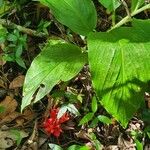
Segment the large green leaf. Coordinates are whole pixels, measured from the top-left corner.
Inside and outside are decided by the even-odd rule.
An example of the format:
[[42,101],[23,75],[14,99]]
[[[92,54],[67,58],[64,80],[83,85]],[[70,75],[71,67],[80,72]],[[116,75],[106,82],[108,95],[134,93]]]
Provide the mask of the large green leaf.
[[112,31],[108,33],[91,33],[88,38],[89,57],[89,61],[91,72],[92,77],[93,85],[96,91],[97,95],[100,99],[102,104],[106,109],[110,113],[125,127],[132,116],[140,106],[143,100],[144,88],[146,88],[146,83],[150,78],[150,68],[149,70],[150,64],[150,20],[145,21],[137,20],[133,20],[133,27],[123,27]]
[[[86,53],[82,53],[80,48],[72,44],[65,43],[61,43],[53,44],[50,42],[39,55],[35,58],[30,67],[26,75],[25,81],[23,89],[23,98],[21,107],[21,111],[22,110],[28,105],[31,103],[34,98],[34,102],[36,102],[45,96],[58,82],[70,80],[72,78],[80,71],[83,66],[87,61],[87,57]],[[37,93],[36,94],[36,95],[33,94]]]
[[59,22],[67,26],[73,31],[78,33],[82,35],[86,35],[94,29],[96,25],[97,20],[96,11],[93,3],[92,0],[38,0],[48,6],[52,11],[53,14]]

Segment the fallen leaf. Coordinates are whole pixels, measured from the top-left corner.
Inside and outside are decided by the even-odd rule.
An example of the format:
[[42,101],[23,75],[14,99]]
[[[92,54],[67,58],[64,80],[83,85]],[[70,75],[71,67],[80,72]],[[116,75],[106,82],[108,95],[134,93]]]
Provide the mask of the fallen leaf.
[[82,130],[77,133],[74,134],[78,137],[76,138],[86,139],[84,140],[89,140],[90,142],[90,139],[87,132],[83,130]]
[[9,88],[10,89],[15,89],[23,86],[24,81],[25,77],[24,75],[20,75],[17,77],[10,83]]
[[22,113],[24,114],[22,114],[17,118],[16,118],[15,122],[16,120],[17,125],[15,126],[22,126],[29,122],[29,121],[33,120],[33,119],[35,115],[35,113],[30,109],[24,109],[26,110]]
[[34,113],[31,109],[25,109],[23,113],[23,117],[27,120],[32,120],[35,114]]
[[[16,145],[17,140],[16,142],[16,135],[10,130],[4,131],[0,130],[0,149],[6,149],[12,147],[15,143]],[[29,134],[25,132],[20,130],[20,131],[18,129],[19,134],[20,133],[20,137],[23,138],[27,137],[28,135]]]
[[16,112],[13,112],[10,114],[6,116],[5,115],[5,119],[4,117],[0,122],[0,125],[11,122],[12,121],[19,117],[21,114],[15,111]]
[[10,114],[16,110],[18,104],[17,104],[16,100],[11,98],[10,96],[6,96],[6,98],[2,101],[0,102],[0,106],[4,107],[5,109],[5,111],[4,112],[0,114],[0,119],[2,119],[9,114]]
[[11,98],[10,96],[6,96],[6,98],[2,101],[0,102],[0,106],[4,108],[4,110],[1,114],[0,112],[0,124],[2,124],[6,122],[10,122],[20,115],[20,113],[16,112],[15,111],[17,107],[18,104],[17,104],[16,100]]

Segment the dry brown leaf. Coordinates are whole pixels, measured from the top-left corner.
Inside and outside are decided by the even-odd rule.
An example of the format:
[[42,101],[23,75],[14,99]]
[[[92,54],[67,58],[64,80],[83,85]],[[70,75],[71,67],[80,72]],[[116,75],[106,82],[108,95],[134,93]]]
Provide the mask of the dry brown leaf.
[[84,140],[89,140],[90,142],[90,139],[87,132],[83,130],[82,130],[77,133],[74,134],[78,137],[76,138],[86,139]]
[[0,119],[2,119],[6,116],[10,114],[16,110],[18,104],[17,104],[16,100],[11,98],[10,96],[6,96],[6,98],[2,101],[0,102],[0,106],[4,107],[5,109],[6,110],[2,113],[0,113]]
[[29,120],[30,122],[34,117],[35,113],[30,109],[25,109],[24,113],[21,115],[15,120],[17,124],[16,126],[23,126],[26,122],[27,124]]
[[34,113],[31,109],[25,109],[23,115],[23,117],[27,120],[32,120],[35,114]]
[[10,83],[9,88],[10,89],[15,89],[23,86],[24,81],[25,77],[24,75],[21,75],[17,77]]
[[19,113],[15,112],[16,109],[18,104],[17,104],[16,100],[11,98],[10,96],[6,96],[6,98],[2,101],[0,103],[0,107],[1,105],[4,109],[4,112],[0,113],[0,123],[9,122],[13,120],[17,117],[18,117]]
[[7,115],[6,117],[5,115],[5,119],[4,117],[0,122],[0,124],[3,124],[8,123],[14,120],[20,116],[21,114],[15,111],[13,112],[12,113]]
[[19,127],[24,125],[25,119],[24,119],[20,117],[19,117],[15,120],[16,122],[16,123],[15,127]]

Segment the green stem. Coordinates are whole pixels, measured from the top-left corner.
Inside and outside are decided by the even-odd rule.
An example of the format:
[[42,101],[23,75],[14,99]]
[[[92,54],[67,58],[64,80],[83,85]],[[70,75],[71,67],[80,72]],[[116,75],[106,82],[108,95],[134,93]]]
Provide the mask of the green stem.
[[125,17],[119,22],[109,30],[107,31],[110,31],[121,26],[126,23],[130,21],[131,21],[132,18],[131,18],[132,17],[136,15],[147,9],[150,9],[150,4],[148,4],[135,11],[131,13],[131,16],[131,17],[129,16],[129,15]]
[[39,32],[36,31],[31,29],[27,28],[24,27],[11,22],[11,21],[4,19],[0,19],[0,24],[6,27],[6,28],[17,29],[21,32],[22,32],[31,36],[39,37],[44,38],[42,37],[47,37],[47,35],[45,33]]
[[112,26],[115,26],[115,23],[116,18],[115,14],[116,16],[115,11],[113,11],[111,18],[112,16]]

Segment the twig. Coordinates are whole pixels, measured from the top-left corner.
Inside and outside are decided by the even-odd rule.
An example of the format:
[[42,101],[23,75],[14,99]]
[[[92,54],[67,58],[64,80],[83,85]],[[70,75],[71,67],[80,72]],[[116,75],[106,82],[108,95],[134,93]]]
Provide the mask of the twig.
[[132,20],[131,19],[131,18],[132,17],[136,15],[147,9],[150,9],[150,4],[148,4],[135,11],[131,13],[131,16],[130,18],[130,16],[127,16],[125,17],[119,22],[109,30],[107,31],[110,31],[121,26],[126,23]]
[[0,19],[0,24],[6,27],[7,28],[14,29],[18,29],[19,31],[29,35],[32,36],[44,38],[45,36],[45,39],[48,35],[44,33],[35,31],[35,30],[30,29],[16,24],[11,22],[11,21],[4,19]]

